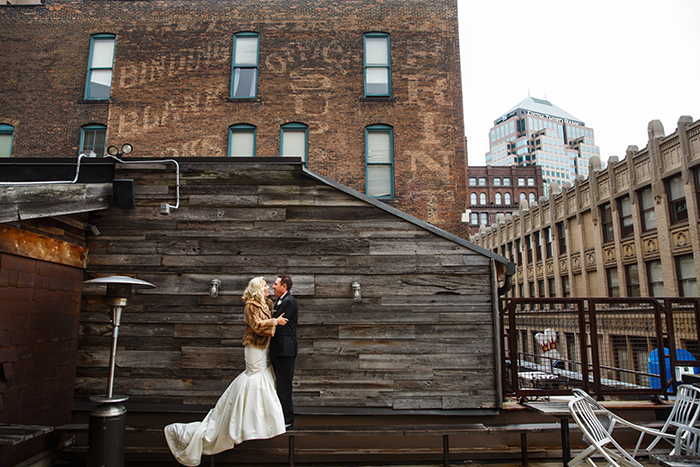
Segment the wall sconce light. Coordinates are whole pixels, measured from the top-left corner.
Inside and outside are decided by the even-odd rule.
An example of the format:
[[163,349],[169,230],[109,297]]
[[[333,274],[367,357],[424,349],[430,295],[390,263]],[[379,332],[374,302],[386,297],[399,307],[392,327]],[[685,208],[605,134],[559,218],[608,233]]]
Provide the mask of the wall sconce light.
[[219,292],[219,288],[221,283],[220,280],[216,279],[212,279],[210,285],[209,293],[211,297],[217,297]]
[[85,226],[86,229],[90,231],[90,233],[96,237],[99,237],[101,234],[100,230],[93,224],[86,223]]
[[359,282],[353,282],[352,285],[353,299],[356,303],[361,301],[361,287]]

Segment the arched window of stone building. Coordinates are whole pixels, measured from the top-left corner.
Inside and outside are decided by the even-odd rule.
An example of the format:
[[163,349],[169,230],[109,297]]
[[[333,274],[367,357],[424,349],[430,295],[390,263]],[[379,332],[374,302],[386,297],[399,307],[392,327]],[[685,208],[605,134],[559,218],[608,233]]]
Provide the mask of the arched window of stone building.
[[480,204],[485,205],[487,202],[487,198],[486,193],[481,193],[480,196]]
[[471,193],[470,198],[470,204],[473,205],[477,205],[478,203],[478,198],[477,193]]
[[504,205],[505,203],[507,205],[512,204],[511,193],[508,192],[504,194]]
[[503,204],[503,195],[500,193],[496,193],[495,196],[495,204],[499,205]]
[[536,197],[535,193],[531,193],[528,195],[528,199],[529,203],[532,203],[536,201]]

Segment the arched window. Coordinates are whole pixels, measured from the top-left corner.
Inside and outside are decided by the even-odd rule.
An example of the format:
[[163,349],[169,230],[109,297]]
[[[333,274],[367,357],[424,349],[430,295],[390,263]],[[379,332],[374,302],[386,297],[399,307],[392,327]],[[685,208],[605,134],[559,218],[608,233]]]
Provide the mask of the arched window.
[[473,205],[477,205],[478,201],[478,197],[476,193],[471,193],[470,198],[470,204]]
[[480,203],[481,205],[485,205],[487,202],[487,200],[486,193],[481,193],[479,196]]
[[529,203],[534,203],[536,201],[536,197],[535,193],[530,193],[528,197],[528,198]]
[[229,127],[229,157],[255,157],[256,141],[256,127],[248,124],[236,124]]
[[13,138],[14,132],[14,127],[10,125],[0,124],[0,157],[11,157],[12,153]]
[[508,192],[504,194],[504,204],[508,205],[512,204],[511,193]]
[[376,198],[393,198],[394,194],[393,147],[393,127],[386,125],[379,124],[366,127],[365,131],[366,143],[366,195]]
[[503,195],[500,193],[496,193],[495,196],[495,204],[498,205],[499,205],[503,204]]
[[103,125],[87,125],[82,128],[80,146],[80,153],[89,151],[93,151],[98,157],[102,157],[105,155],[106,143],[106,135],[107,127]]
[[521,192],[519,196],[519,198],[520,200],[527,199],[527,194],[523,192]]
[[300,157],[303,163],[307,163],[308,125],[300,123],[288,123],[281,126],[280,147],[281,157]]

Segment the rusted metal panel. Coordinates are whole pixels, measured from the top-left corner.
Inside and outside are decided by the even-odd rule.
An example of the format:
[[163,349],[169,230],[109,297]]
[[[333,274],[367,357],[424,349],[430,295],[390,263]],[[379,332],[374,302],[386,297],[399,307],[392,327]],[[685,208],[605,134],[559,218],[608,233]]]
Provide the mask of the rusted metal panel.
[[0,225],[0,252],[8,253],[29,258],[85,269],[88,249],[84,247],[7,225]]

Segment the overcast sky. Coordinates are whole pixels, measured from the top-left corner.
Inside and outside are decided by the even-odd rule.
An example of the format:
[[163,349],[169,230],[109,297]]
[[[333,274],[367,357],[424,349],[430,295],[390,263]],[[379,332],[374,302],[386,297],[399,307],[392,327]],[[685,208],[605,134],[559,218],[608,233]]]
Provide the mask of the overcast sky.
[[458,0],[461,58],[466,136],[468,140],[469,166],[485,165],[484,156],[489,149],[488,132],[495,120],[527,97],[544,98],[592,127],[604,162],[613,154],[622,159],[628,145],[636,145],[641,149],[647,146],[647,125],[651,120],[660,119],[667,135],[674,132],[680,115],[691,115],[695,121],[700,119],[700,0],[589,0],[581,1],[559,0]]

